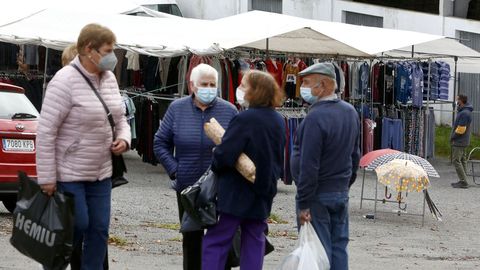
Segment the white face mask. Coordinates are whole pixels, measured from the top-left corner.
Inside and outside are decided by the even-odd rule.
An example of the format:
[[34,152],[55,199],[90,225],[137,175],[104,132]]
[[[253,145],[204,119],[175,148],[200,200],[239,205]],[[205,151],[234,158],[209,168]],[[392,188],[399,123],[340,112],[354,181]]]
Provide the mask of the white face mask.
[[248,102],[244,100],[245,95],[245,91],[242,89],[241,88],[237,88],[236,91],[236,99],[238,103],[242,106],[246,107],[248,106]]

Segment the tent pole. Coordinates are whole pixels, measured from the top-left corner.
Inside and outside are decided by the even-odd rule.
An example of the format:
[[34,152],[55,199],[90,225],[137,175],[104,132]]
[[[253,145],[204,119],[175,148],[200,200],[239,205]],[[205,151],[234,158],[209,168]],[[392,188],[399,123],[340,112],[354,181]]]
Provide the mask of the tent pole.
[[268,60],[269,56],[269,40],[270,39],[266,38],[266,57]]
[[[458,94],[457,87],[458,86],[457,82],[458,78],[457,69],[457,64],[458,58],[456,55],[454,58],[454,97],[453,97],[455,101]],[[455,113],[456,105],[454,101],[452,104],[453,111],[452,114],[452,129],[454,125],[455,116]]]
[[50,48],[46,47],[46,51],[44,67],[43,87],[42,98],[42,104],[46,93],[47,83],[46,81],[47,77],[47,67],[48,59],[49,49]]
[[[452,120],[451,125],[453,130],[454,126],[455,118],[456,106],[456,98],[458,93],[457,92],[457,83],[458,77],[457,68],[458,56],[454,56],[454,98],[453,96],[454,101],[452,104]],[[450,161],[452,164],[453,158],[452,152],[453,148],[451,146],[450,157]]]

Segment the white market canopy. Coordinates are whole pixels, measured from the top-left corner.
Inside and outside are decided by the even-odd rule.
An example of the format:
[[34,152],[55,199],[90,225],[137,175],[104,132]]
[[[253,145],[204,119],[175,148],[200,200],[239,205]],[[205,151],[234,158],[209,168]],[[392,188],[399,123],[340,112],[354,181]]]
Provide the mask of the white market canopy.
[[275,51],[298,53],[357,56],[373,56],[378,53],[420,43],[441,39],[441,36],[406,31],[353,25],[341,23],[304,19],[291,16],[260,11],[252,11],[216,20],[215,31],[212,31],[219,37],[217,42],[222,48],[229,49],[241,46],[265,50],[266,46],[265,38],[269,40],[269,49]]
[[209,21],[179,18],[156,18],[118,14],[104,13],[80,12],[63,10],[53,9],[45,9],[25,18],[17,20],[13,23],[0,27],[0,41],[18,44],[31,44],[40,45],[57,50],[61,50],[70,44],[75,43],[81,29],[86,25],[93,22],[109,27],[115,34],[117,38],[117,46],[129,50],[142,54],[165,57],[186,54],[191,47],[200,54],[218,53],[219,51],[214,44],[207,44],[198,38],[187,37],[189,33],[199,33],[212,22]]
[[[329,55],[339,55],[359,57],[374,57],[385,53],[394,56],[405,56],[410,50],[412,44],[417,52],[425,51],[440,56],[480,56],[480,54],[455,41],[439,36],[414,32],[352,25],[340,23],[311,20],[279,14],[259,11],[253,11],[212,21],[181,18],[154,11],[149,11],[156,18],[118,14],[141,11],[146,9],[127,1],[103,1],[85,0],[87,4],[81,4],[84,8],[66,7],[65,1],[53,0],[46,1],[51,7],[53,2],[59,8],[45,8],[44,1],[18,0],[13,4],[9,4],[0,11],[0,41],[19,44],[36,44],[59,50],[76,41],[81,28],[87,24],[94,22],[107,26],[116,34],[118,47],[148,55],[164,57],[186,54],[190,52],[201,55],[217,54],[225,50],[242,47],[266,50],[268,41],[268,49],[272,51]],[[101,12],[86,12],[85,8],[93,6]],[[28,9],[19,7],[29,2]],[[473,61],[472,67],[477,67],[477,62]],[[36,2],[42,2],[43,8]],[[72,8],[81,10],[73,12]]]

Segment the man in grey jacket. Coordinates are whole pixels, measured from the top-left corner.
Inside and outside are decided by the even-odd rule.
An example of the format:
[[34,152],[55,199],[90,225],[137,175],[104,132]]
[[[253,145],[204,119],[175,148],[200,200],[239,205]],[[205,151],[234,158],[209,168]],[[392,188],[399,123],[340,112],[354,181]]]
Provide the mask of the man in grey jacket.
[[451,135],[452,155],[453,161],[459,180],[458,182],[450,184],[455,188],[468,188],[468,184],[466,180],[466,154],[465,149],[469,146],[470,142],[470,127],[472,119],[471,114],[474,108],[468,102],[467,96],[463,95],[459,95],[457,98],[458,113],[456,118],[454,124]]

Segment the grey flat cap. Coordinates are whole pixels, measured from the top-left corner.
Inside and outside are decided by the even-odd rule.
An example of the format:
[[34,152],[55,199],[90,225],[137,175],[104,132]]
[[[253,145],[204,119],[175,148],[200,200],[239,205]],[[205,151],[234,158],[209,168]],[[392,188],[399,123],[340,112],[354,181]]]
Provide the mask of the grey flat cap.
[[317,63],[305,69],[299,73],[300,76],[304,76],[312,74],[320,74],[336,79],[335,69],[332,63]]

